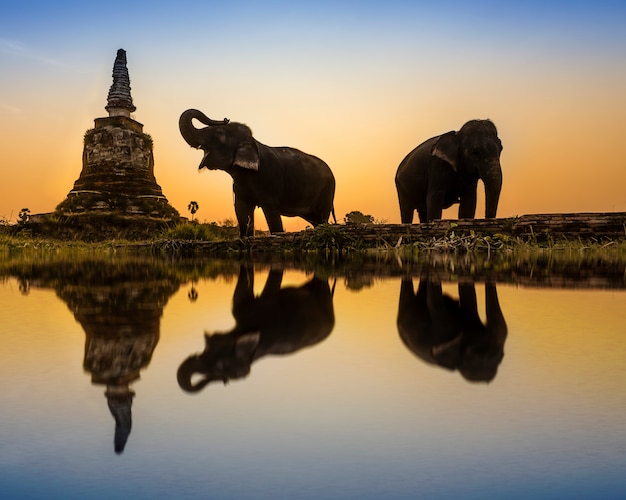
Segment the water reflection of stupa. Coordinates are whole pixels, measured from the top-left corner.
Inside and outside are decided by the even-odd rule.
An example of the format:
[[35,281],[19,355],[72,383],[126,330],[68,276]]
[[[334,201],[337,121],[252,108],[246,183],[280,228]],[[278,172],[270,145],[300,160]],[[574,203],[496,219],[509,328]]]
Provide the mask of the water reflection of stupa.
[[[131,308],[120,314],[108,316],[103,308],[102,311],[75,313],[77,318],[83,316],[81,323],[86,334],[84,369],[91,374],[91,383],[106,385],[105,395],[107,399],[109,409],[116,422],[114,443],[116,454],[123,451],[131,430],[132,422],[131,405],[135,394],[131,387],[131,383],[140,378],[140,370],[148,366],[159,339],[159,320],[162,310],[154,310],[145,325],[133,324],[124,321],[124,315],[135,324]],[[116,294],[112,294],[107,300],[117,300]]]
[[148,265],[134,262],[123,264],[98,263],[84,263],[74,269],[75,276],[67,275],[55,288],[59,297],[65,301],[86,334],[84,361],[83,366],[91,375],[92,384],[107,386],[105,392],[109,409],[115,420],[115,453],[122,453],[131,430],[132,421],[131,408],[134,395],[131,384],[140,377],[140,371],[148,366],[159,339],[161,314],[168,299],[179,287],[178,281]]

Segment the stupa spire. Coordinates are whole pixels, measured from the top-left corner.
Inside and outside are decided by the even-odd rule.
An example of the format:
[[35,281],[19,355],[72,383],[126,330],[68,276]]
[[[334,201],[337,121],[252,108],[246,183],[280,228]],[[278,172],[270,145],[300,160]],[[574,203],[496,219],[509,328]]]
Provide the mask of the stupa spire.
[[110,116],[124,116],[130,118],[130,114],[136,110],[132,100],[129,75],[127,67],[126,51],[123,49],[119,49],[114,63],[112,75],[113,81],[108,94],[108,102],[105,108],[108,112]]

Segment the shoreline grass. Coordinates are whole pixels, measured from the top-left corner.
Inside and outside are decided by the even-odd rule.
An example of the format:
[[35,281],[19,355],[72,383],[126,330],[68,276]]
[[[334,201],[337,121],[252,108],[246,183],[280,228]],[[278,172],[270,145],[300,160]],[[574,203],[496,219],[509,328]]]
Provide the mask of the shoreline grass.
[[357,244],[339,249],[325,246],[316,249],[306,248],[257,253],[246,251],[215,254],[203,251],[202,241],[144,240],[140,241],[110,240],[99,242],[65,241],[21,235],[11,236],[0,234],[0,279],[15,275],[27,280],[43,276],[53,276],[62,282],[69,275],[82,276],[86,269],[97,269],[104,279],[110,274],[115,276],[125,269],[145,269],[146,276],[154,274],[181,283],[222,276],[229,280],[236,276],[240,265],[252,265],[259,270],[278,267],[296,269],[330,279],[344,279],[349,288],[358,288],[389,277],[405,277],[434,278],[444,281],[481,281],[533,286],[615,289],[626,289],[626,241],[557,240],[536,242],[510,237],[473,234],[465,236],[452,235],[392,246],[385,244],[356,248]]
[[460,223],[452,222],[436,232],[414,233],[399,225],[326,224],[304,231],[271,236],[267,233],[259,232],[258,237],[240,240],[237,227],[232,224],[203,223],[185,220],[172,224],[157,225],[149,231],[150,223],[141,230],[137,230],[138,224],[110,225],[107,218],[84,218],[81,224],[64,222],[54,217],[44,217],[40,223],[27,219],[14,225],[0,224],[0,255],[19,254],[54,254],[131,253],[162,256],[225,257],[271,255],[289,258],[316,255],[332,260],[391,255],[406,261],[417,261],[455,258],[476,260],[487,262],[550,259],[578,262],[617,264],[626,262],[626,234],[617,234],[615,238],[573,237],[554,236],[548,232],[527,234],[522,237],[506,232],[507,225],[500,227],[505,233],[489,233],[460,227]]
[[[276,254],[290,255],[304,253],[338,254],[342,256],[361,254],[387,254],[399,256],[407,260],[418,260],[425,256],[440,255],[460,257],[469,255],[480,256],[485,260],[506,258],[516,260],[522,259],[533,260],[542,257],[570,260],[588,259],[609,262],[626,262],[626,240],[560,239],[550,239],[546,241],[536,241],[498,234],[490,236],[473,233],[465,235],[448,234],[442,237],[425,239],[421,241],[391,245],[383,241],[372,245],[359,240],[353,236],[342,236],[340,242],[336,230],[315,233],[300,249],[290,244],[284,248],[278,247]],[[220,226],[191,223],[183,230],[177,229],[165,231],[159,236],[150,239],[138,240],[113,239],[100,241],[63,240],[31,235],[27,233],[8,234],[0,232],[0,253],[4,255],[15,253],[112,253],[120,252],[175,255],[181,247],[192,248],[197,245],[201,249],[204,243],[229,241],[243,243],[233,234],[230,227],[226,233]],[[226,234],[230,239],[224,240]]]

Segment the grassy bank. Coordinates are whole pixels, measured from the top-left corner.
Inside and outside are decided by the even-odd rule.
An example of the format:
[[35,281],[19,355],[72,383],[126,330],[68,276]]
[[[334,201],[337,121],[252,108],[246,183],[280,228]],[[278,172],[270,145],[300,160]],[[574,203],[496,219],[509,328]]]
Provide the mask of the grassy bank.
[[305,232],[241,240],[235,236],[227,240],[214,225],[188,224],[185,228],[165,231],[151,239],[137,240],[114,239],[94,242],[65,240],[35,236],[24,231],[14,234],[0,233],[0,276],[14,276],[26,282],[43,277],[63,281],[68,276],[98,275],[102,279],[121,279],[142,268],[145,277],[152,276],[180,283],[220,276],[234,278],[242,262],[253,263],[257,270],[276,266],[297,269],[323,277],[344,279],[348,287],[356,289],[371,285],[375,280],[401,276],[426,277],[448,280],[494,281],[529,286],[588,287],[618,289],[626,288],[626,239],[571,239],[544,237],[532,239],[500,234],[462,233],[447,230],[443,236],[426,238],[381,238],[360,239],[359,227],[324,226]]
[[237,227],[186,222],[162,230],[143,240],[118,238],[95,241],[44,236],[32,232],[27,225],[20,227],[0,227],[0,255],[19,254],[118,254],[122,253],[179,256],[216,256],[216,249],[226,249],[222,256],[233,257],[237,254],[255,254],[286,256],[317,254],[334,259],[356,259],[360,256],[377,256],[392,255],[405,261],[448,259],[469,259],[487,262],[555,259],[562,261],[614,264],[626,263],[626,239],[563,238],[551,237],[522,238],[499,233],[488,235],[472,231],[464,234],[450,229],[441,236],[417,239],[361,238],[358,226],[348,228],[342,225],[323,225],[313,230],[244,240],[238,239]]

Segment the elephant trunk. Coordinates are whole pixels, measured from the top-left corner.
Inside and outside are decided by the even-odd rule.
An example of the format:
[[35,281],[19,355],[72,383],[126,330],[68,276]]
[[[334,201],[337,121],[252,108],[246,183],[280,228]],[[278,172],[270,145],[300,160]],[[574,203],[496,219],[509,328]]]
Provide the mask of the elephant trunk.
[[194,374],[201,373],[203,364],[200,356],[191,356],[184,361],[180,366],[177,372],[177,380],[180,388],[187,392],[191,392],[192,393],[197,392],[204,388],[210,381],[206,376],[196,383],[192,383],[192,378]]
[[489,164],[481,175],[485,189],[485,218],[495,218],[497,210],[502,184],[502,173],[499,161]]
[[182,113],[179,119],[179,127],[181,134],[187,143],[194,148],[198,148],[202,146],[202,135],[201,130],[195,127],[192,122],[194,118],[206,125],[211,126],[228,124],[229,120],[225,118],[224,120],[220,121],[212,120],[199,110],[193,109],[188,109]]

